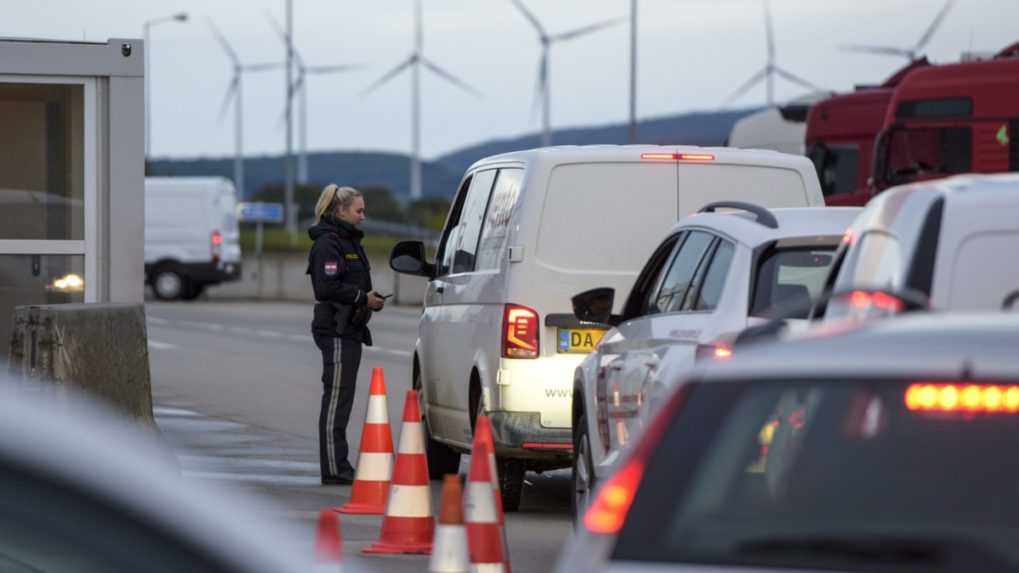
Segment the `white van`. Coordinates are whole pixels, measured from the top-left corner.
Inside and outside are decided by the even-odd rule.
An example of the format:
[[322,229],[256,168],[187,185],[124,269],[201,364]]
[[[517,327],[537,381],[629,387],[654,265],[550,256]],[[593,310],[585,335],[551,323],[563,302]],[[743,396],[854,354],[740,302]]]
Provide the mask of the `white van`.
[[[769,151],[715,148],[641,146],[567,146],[510,153],[483,159],[469,168],[450,209],[434,264],[426,261],[422,242],[402,242],[393,249],[390,265],[395,271],[429,277],[413,362],[414,387],[421,392],[431,476],[457,472],[460,454],[469,451],[477,413],[487,413],[493,425],[505,509],[515,510],[519,504],[524,471],[568,467],[572,461],[571,398],[574,370],[605,332],[594,325],[581,323],[572,315],[572,295],[602,285],[626,293],[663,234],[681,217],[717,200],[749,201],[767,207],[823,206],[823,198],[813,166],[806,158]],[[618,296],[617,307],[627,296]]]
[[145,269],[146,283],[151,286],[156,297],[162,300],[193,299],[201,294],[205,286],[238,279],[241,272],[241,255],[238,224],[236,216],[236,192],[231,180],[218,177],[146,177],[145,182]]

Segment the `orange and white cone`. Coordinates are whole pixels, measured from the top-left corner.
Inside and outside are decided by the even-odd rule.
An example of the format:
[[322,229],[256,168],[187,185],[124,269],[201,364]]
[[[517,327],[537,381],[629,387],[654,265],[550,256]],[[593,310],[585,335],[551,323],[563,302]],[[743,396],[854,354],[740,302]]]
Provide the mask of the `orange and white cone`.
[[315,552],[318,563],[339,563],[342,559],[342,539],[339,518],[332,509],[324,509],[320,511],[316,535]]
[[336,510],[342,513],[359,514],[384,514],[391,484],[393,457],[393,443],[388,411],[383,368],[373,368],[366,417],[361,436],[358,462],[350,500]]
[[502,529],[498,522],[496,499],[491,486],[492,481],[487,443],[481,442],[476,445],[476,449],[472,451],[470,470],[465,493],[465,518],[468,541],[468,547],[472,572],[487,573],[504,573],[506,569],[506,550],[503,543]]
[[427,554],[431,552],[435,521],[432,515],[427,461],[417,393],[413,388],[406,393],[402,426],[389,497],[379,539],[376,543],[363,549],[366,554]]
[[472,446],[472,455],[477,449],[479,444],[484,443],[487,447],[492,487],[494,496],[498,523],[501,529],[506,560],[506,573],[511,573],[507,535],[505,523],[505,515],[503,506],[496,459],[494,441],[490,420],[487,415],[481,414],[476,419],[474,439]]
[[468,573],[469,565],[466,530],[464,524],[462,490],[459,475],[446,475],[444,477],[440,508],[433,544],[433,549],[428,568],[430,573]]

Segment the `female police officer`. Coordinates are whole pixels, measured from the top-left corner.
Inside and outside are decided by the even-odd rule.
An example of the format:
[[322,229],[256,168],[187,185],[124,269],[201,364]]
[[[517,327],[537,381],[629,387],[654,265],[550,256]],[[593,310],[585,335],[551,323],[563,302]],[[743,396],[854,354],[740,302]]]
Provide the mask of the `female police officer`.
[[308,274],[310,274],[316,301],[312,326],[313,337],[323,356],[323,392],[319,421],[321,483],[332,485],[353,483],[354,469],[347,459],[348,445],[345,434],[355,396],[356,382],[363,344],[372,345],[367,323],[370,313],[383,309],[384,299],[372,290],[369,264],[361,243],[363,233],[358,227],[364,220],[365,204],[363,196],[356,189],[330,184],[324,188],[315,207],[316,223],[308,231],[314,243],[309,254]]

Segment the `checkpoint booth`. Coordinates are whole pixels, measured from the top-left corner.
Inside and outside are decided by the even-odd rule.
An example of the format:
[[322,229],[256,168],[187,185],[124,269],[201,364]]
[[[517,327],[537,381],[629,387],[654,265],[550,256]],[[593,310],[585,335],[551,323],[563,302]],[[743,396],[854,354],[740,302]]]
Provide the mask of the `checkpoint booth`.
[[12,313],[15,306],[75,302],[143,302],[144,283],[144,46],[140,40],[112,39],[105,43],[52,41],[23,39],[0,39],[0,360],[6,357],[10,339]]

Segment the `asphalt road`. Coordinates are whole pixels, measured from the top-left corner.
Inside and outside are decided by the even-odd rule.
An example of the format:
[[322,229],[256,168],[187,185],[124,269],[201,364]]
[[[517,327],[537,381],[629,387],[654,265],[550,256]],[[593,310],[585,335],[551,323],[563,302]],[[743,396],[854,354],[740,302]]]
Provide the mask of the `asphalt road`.
[[[278,509],[269,517],[288,520],[304,530],[310,551],[318,509],[342,504],[349,497],[350,487],[324,487],[318,484],[317,424],[321,387],[321,356],[310,336],[311,305],[294,303],[202,302],[194,303],[152,303],[146,304],[153,389],[158,424],[178,455],[185,477],[211,482],[220,487],[241,489],[268,499]],[[541,475],[529,474],[520,512],[508,515],[507,529],[514,572],[550,571],[570,531],[568,473],[560,471]],[[384,368],[394,442],[398,441],[404,395],[411,383],[411,352],[416,336],[418,309],[388,308],[370,322],[376,346],[364,350],[348,437],[355,465],[372,367]],[[377,540],[382,516],[346,516],[342,518],[346,558],[370,570],[423,571],[427,565],[427,557],[360,557],[360,547]],[[466,473],[469,456],[463,456],[460,473]],[[440,488],[433,483],[433,498],[436,504]]]

